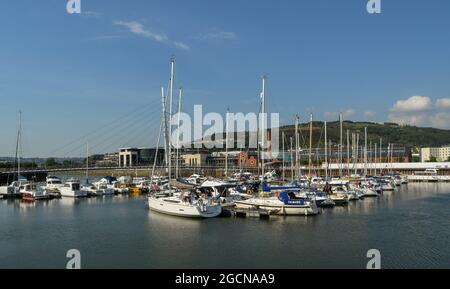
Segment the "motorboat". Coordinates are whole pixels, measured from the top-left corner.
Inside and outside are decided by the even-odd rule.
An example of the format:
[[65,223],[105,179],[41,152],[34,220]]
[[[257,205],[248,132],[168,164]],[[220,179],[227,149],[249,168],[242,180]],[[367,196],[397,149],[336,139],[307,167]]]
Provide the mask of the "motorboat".
[[20,192],[22,200],[26,201],[30,201],[45,200],[50,199],[50,195],[47,194],[45,190],[39,189],[37,187],[35,183],[28,182],[20,186]]
[[194,185],[200,185],[208,179],[202,175],[196,174],[194,174],[192,175],[186,179],[186,181]]
[[81,182],[77,179],[68,179],[64,184],[64,186],[59,189],[60,192],[62,197],[80,198],[88,196],[88,192],[82,189],[80,183]]
[[95,191],[95,195],[99,196],[100,195],[114,195],[115,193],[115,192],[114,188],[108,186],[108,184],[104,182],[100,181],[93,184],[94,185],[89,188],[93,191]]
[[44,188],[48,191],[58,190],[62,187],[64,186],[64,185],[59,177],[55,176],[47,176],[46,179],[46,185]]

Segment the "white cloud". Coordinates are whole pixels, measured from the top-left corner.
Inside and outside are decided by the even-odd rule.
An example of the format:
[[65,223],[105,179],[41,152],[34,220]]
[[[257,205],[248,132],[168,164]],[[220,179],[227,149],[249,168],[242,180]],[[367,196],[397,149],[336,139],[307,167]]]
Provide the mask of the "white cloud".
[[182,49],[189,50],[190,48],[187,44],[180,42],[175,41],[173,44],[177,47]]
[[223,31],[216,29],[211,29],[198,37],[199,39],[210,40],[233,40],[237,39],[237,37],[236,33],[229,31]]
[[397,123],[418,126],[426,126],[438,128],[449,129],[450,127],[450,113],[444,110],[450,109],[450,98],[445,98],[437,99],[435,103],[431,98],[423,96],[414,96],[404,100],[400,100],[395,103],[394,106],[390,109],[389,120]]
[[450,98],[441,98],[436,101],[436,106],[441,109],[446,109],[450,108]]
[[127,28],[131,33],[152,39],[158,42],[166,42],[168,39],[166,35],[155,33],[145,28],[144,27],[141,23],[134,21],[127,22],[125,21],[117,21],[113,24]]
[[151,39],[157,42],[172,45],[181,49],[188,50],[191,48],[186,44],[179,41],[170,41],[167,35],[161,33],[157,33],[147,28],[142,24],[136,21],[116,21],[113,25],[121,26],[126,28],[132,33],[136,35]]
[[432,102],[430,98],[426,96],[413,96],[409,98],[404,100],[399,100],[395,103],[391,109],[391,111],[398,112],[418,112],[427,110],[431,108],[432,108]]

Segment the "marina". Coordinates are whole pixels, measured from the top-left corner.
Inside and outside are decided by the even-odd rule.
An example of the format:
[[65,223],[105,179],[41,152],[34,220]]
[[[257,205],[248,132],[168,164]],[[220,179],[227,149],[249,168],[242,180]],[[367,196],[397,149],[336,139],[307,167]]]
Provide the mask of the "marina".
[[[88,268],[249,268],[364,268],[367,260],[365,254],[369,248],[378,248],[382,253],[383,268],[445,268],[450,266],[450,251],[447,245],[450,234],[448,223],[450,198],[450,183],[409,183],[392,192],[385,192],[377,198],[368,198],[342,206],[320,209],[319,216],[283,216],[271,215],[268,220],[251,217],[245,218],[226,216],[206,220],[176,217],[151,211],[147,208],[145,195],[124,195],[84,198],[80,199],[66,198],[35,202],[24,202],[17,199],[0,200],[2,234],[0,238],[0,268],[62,268],[66,262],[65,255],[68,248],[78,248],[84,256],[83,267]],[[42,243],[48,249],[42,251]]]
[[[144,277],[151,282],[185,286],[221,287],[246,285],[250,288],[272,287],[291,280],[336,283],[340,281],[315,278],[301,269],[450,269],[450,92],[448,82],[450,64],[448,35],[450,1],[438,0],[432,6],[424,1],[399,2],[378,0],[342,1],[321,0],[287,1],[281,4],[271,1],[132,1],[67,0],[1,4],[4,40],[0,46],[2,61],[0,72],[0,269],[164,269]],[[352,274],[338,273],[344,283]],[[247,274],[245,269],[265,269]]]

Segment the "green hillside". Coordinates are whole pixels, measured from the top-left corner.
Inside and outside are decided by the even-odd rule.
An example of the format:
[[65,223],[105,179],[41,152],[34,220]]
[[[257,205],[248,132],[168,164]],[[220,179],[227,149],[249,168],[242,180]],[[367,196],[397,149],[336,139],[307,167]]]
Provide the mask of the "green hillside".
[[[402,126],[392,123],[380,123],[358,122],[345,121],[343,124],[343,138],[344,146],[346,143],[346,133],[348,129],[350,133],[350,142],[352,133],[360,133],[360,145],[364,140],[364,128],[367,127],[368,133],[368,142],[379,143],[381,137],[383,140],[383,146],[393,142],[396,146],[417,147],[440,146],[450,144],[450,130],[437,129],[433,128],[424,128],[412,126]],[[324,122],[313,122],[313,147],[323,146],[324,138]],[[328,139],[335,143],[339,142],[340,134],[339,121],[327,123]],[[300,135],[300,144],[305,147],[309,146],[309,123],[300,124],[301,137]],[[280,132],[284,132],[286,136],[286,141],[289,142],[289,138],[294,135],[294,125],[281,127]]]

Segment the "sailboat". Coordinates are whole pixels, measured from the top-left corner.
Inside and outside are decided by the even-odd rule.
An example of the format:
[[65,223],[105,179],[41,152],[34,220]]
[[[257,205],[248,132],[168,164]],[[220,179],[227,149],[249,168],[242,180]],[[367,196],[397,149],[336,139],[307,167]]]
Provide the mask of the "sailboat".
[[262,190],[263,194],[269,194],[269,197],[255,197],[245,200],[236,200],[235,202],[236,208],[247,209],[251,209],[256,208],[266,210],[278,215],[316,215],[320,213],[314,200],[306,197],[297,196],[293,191],[285,190],[275,194],[272,194],[271,190],[267,183],[263,181],[262,185],[263,189]]
[[0,195],[7,198],[12,197],[14,198],[19,197],[25,200],[30,201],[48,199],[51,197],[43,190],[39,190],[34,183],[29,181],[24,177],[20,175],[21,171],[21,157],[22,127],[22,113],[23,112],[19,111],[19,123],[16,142],[16,147],[15,160],[17,164],[17,180],[13,181],[10,185],[0,187]]
[[[171,151],[172,147],[171,136],[172,119],[174,72],[174,67],[175,61],[173,57],[171,61],[169,91],[170,102],[169,117],[170,121],[167,127],[166,106],[166,97],[164,93],[164,89],[162,89],[162,119],[161,128],[159,134],[157,147],[159,147],[159,142],[161,133],[164,129],[166,151],[165,149],[168,171],[168,176],[169,178],[167,194],[159,192],[151,192],[148,197],[148,205],[150,210],[161,213],[175,216],[195,218],[209,218],[216,217],[221,214],[222,208],[217,199],[215,199],[210,196],[202,194],[199,190],[193,189],[182,192],[174,192],[171,187],[171,181],[172,175],[171,168],[172,164]],[[152,178],[153,180],[154,169],[152,172]],[[169,132],[167,129],[169,126]]]
[[[256,196],[245,200],[236,200],[235,203],[237,209],[259,209],[266,210],[272,214],[285,215],[315,215],[320,213],[314,200],[297,196],[292,190],[293,186],[282,188],[276,188],[281,191],[277,193],[273,192],[266,182],[264,177],[261,179],[260,194],[261,197]],[[261,112],[265,114],[265,109],[264,105],[265,101],[265,78],[263,75],[262,80],[261,105]],[[262,147],[264,150],[265,135],[265,129],[263,123],[260,126],[261,132],[261,139]],[[262,164],[262,177],[264,174],[264,157],[261,158]],[[296,152],[296,157],[298,152],[297,145]],[[296,118],[296,125],[299,119]],[[297,156],[295,160],[299,160]],[[261,154],[264,155],[264,151]]]

